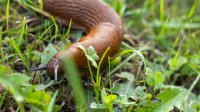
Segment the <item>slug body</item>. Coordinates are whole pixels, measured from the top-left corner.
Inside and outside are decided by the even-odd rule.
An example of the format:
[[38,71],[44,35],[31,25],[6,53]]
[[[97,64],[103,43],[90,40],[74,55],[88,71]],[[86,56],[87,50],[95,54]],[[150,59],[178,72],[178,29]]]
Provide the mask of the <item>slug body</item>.
[[[85,28],[88,33],[86,36],[82,37],[82,39],[78,42],[73,44],[67,49],[63,51],[58,52],[49,62],[46,69],[51,78],[53,78],[55,69],[56,67],[58,70],[58,74],[59,74],[63,72],[63,66],[62,59],[64,59],[67,55],[71,57],[75,62],[79,68],[80,69],[85,69],[87,66],[87,60],[83,52],[77,45],[81,45],[87,50],[89,46],[93,46],[97,53],[100,58],[108,47],[110,49],[107,55],[112,56],[114,55],[120,46],[122,40],[123,32],[123,26],[120,18],[115,11],[103,2],[100,0],[43,0],[44,8],[45,12],[46,11],[55,17],[58,18],[66,23],[71,19],[72,19],[72,25],[74,24],[82,27]],[[103,61],[106,62],[106,59]]]

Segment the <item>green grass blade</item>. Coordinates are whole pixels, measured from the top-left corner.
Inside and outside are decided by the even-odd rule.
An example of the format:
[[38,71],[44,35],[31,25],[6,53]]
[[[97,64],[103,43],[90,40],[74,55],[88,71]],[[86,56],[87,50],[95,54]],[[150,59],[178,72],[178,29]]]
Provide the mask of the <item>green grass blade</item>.
[[164,0],[160,0],[160,21],[163,21],[164,17]]
[[[58,26],[55,19],[53,18],[55,17],[51,17],[51,19],[54,25],[55,29],[55,36],[56,38],[59,32],[58,27]],[[54,38],[51,38],[51,42],[53,39]]]
[[22,53],[20,49],[17,45],[15,41],[13,40],[15,39],[10,39],[10,42],[12,46],[13,46],[15,50],[18,54],[22,60],[22,61],[28,71],[28,65],[23,54]]
[[180,53],[182,45],[183,45],[183,41],[182,41],[178,49],[178,50],[175,55],[174,59],[177,60],[178,57]]
[[73,60],[68,57],[66,57],[64,61],[64,69],[67,74],[67,76],[68,80],[72,87],[74,91],[74,98],[76,105],[79,109],[83,111],[84,110],[87,108],[86,98],[85,97],[84,90],[81,83],[80,74],[78,72],[77,67],[76,67],[74,62],[73,61]]
[[169,17],[168,17],[165,22],[164,25],[163,25],[161,30],[157,38],[157,39],[159,42],[162,38],[164,32],[166,28],[167,22],[168,24]]
[[47,112],[53,112],[53,108],[56,101],[56,98],[58,94],[58,89],[54,94],[48,106],[48,108]]
[[18,48],[21,44],[22,40],[25,33],[26,21],[26,17],[24,17],[22,24],[21,31],[20,32],[20,36],[18,42]]
[[193,82],[189,89],[186,97],[185,96],[185,101],[186,101],[191,93],[195,86],[198,82],[200,78],[200,74],[199,70],[197,71],[196,69],[199,69],[197,68],[193,65],[190,65],[191,68],[196,72],[197,72],[198,75],[197,76]]
[[4,92],[3,93],[0,100],[0,107],[1,109],[4,102],[6,99],[5,100],[7,93],[8,95],[8,91],[7,90]]
[[[15,1],[19,3],[17,4],[19,4],[23,7],[29,11],[34,12],[32,13],[37,12],[44,15],[48,17],[50,17],[48,13],[47,13],[40,9],[42,8],[40,7],[41,8],[37,7],[38,6],[33,3],[34,2],[30,3],[31,2],[27,3],[27,1],[21,0],[17,0]],[[31,10],[30,11],[30,9],[31,9]]]
[[175,50],[175,48],[177,45],[179,41],[179,36],[177,36],[175,42],[174,42],[172,50]]
[[40,41],[45,34],[51,29],[53,25],[50,25],[41,35],[38,40]]
[[200,54],[200,49],[198,43],[198,41],[196,35],[192,35],[193,39],[192,37],[192,41],[194,44],[193,45],[197,53]]
[[107,48],[103,55],[102,56],[99,62],[97,70],[97,75],[96,73],[97,77],[101,74],[99,74],[100,72],[101,65],[105,57],[110,49],[111,48]]
[[2,38],[2,27],[0,27],[0,47],[1,59],[2,63],[6,62],[5,61],[4,52],[3,53],[2,42],[3,44],[2,40],[3,36]]
[[9,22],[9,14],[10,4],[10,0],[7,1],[6,14],[6,30],[8,30]]
[[69,23],[68,29],[64,36],[63,36],[62,40],[67,39],[69,39],[70,32],[72,23],[72,18]]
[[155,16],[155,0],[151,0],[151,13],[154,18]]
[[[140,57],[144,64],[145,70],[146,68],[146,63],[145,58],[140,51],[138,51],[133,49],[131,50],[126,50],[121,53],[120,52],[120,56],[122,53],[123,55],[129,53],[133,53],[131,55],[122,62],[116,67],[111,71],[111,75],[112,74],[123,66],[131,59],[137,55]],[[126,53],[123,53],[124,52]]]
[[18,105],[20,109],[20,112],[26,112],[25,109],[24,104],[21,102],[17,102]]
[[192,7],[189,12],[187,16],[187,19],[191,18],[194,14],[199,3],[199,0],[195,0],[192,6]]
[[0,27],[0,48],[2,48],[2,27]]
[[43,0],[38,0],[39,6],[42,11],[43,8]]
[[[177,45],[178,45],[178,42],[179,42],[179,36],[176,37],[176,40],[174,41],[173,46],[170,53],[170,52],[168,57],[171,58],[172,55],[174,54],[174,52]],[[174,58],[175,61],[179,53],[179,52],[176,52],[176,56]],[[167,62],[164,68],[166,70],[168,66],[168,63]],[[179,50],[180,50],[180,47],[179,47]],[[176,57],[176,58],[175,58]],[[171,71],[172,71],[172,70]]]
[[110,75],[111,71],[111,60],[109,56],[108,58],[108,74],[109,86],[112,87],[112,86],[111,73]]
[[96,80],[95,93],[96,97],[96,101],[99,102],[99,98],[100,94],[99,95],[100,89],[101,80],[100,71],[101,65],[105,57],[110,49],[111,48],[107,48],[103,55],[102,56],[99,62],[97,69]]
[[2,63],[5,63],[5,57],[3,49],[1,47],[0,51],[1,49],[0,53],[1,52]]

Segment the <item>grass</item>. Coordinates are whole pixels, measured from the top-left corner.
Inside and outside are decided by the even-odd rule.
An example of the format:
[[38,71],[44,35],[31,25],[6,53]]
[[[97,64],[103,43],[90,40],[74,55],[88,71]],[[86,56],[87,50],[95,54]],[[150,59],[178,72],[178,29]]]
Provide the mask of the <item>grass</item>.
[[[123,41],[119,51],[114,57],[109,57],[107,65],[103,69],[101,62],[105,57],[101,57],[99,65],[96,62],[97,57],[93,48],[91,46],[90,51],[83,50],[88,58],[88,65],[91,76],[85,79],[80,79],[80,74],[70,59],[67,59],[65,68],[69,82],[65,78],[58,81],[52,81],[47,75],[45,71],[35,72],[30,72],[29,69],[43,65],[47,63],[49,58],[55,54],[59,50],[63,50],[72,44],[68,39],[77,40],[81,32],[71,28],[72,19],[68,28],[59,23],[52,17],[42,10],[42,0],[38,0],[39,4],[35,4],[32,0],[17,0],[13,1],[7,0],[0,0],[0,84],[5,88],[0,94],[0,110],[7,111],[10,109],[23,112],[31,110],[34,111],[42,111],[55,112],[60,110],[65,111],[69,110],[74,111],[88,111],[88,109],[92,111],[119,111],[130,112],[134,111],[138,112],[143,111],[155,112],[164,111],[200,111],[200,105],[199,94],[200,60],[200,4],[199,0],[113,0],[104,0],[120,15],[123,20],[125,32]],[[74,92],[74,101],[70,101],[71,97],[69,91]],[[73,86],[69,89],[69,84]],[[104,54],[105,56],[109,49]],[[91,70],[96,68],[96,71]]]
[[6,25],[7,25],[6,29],[8,30],[9,17],[9,12],[10,4],[10,0],[7,1],[6,14]]

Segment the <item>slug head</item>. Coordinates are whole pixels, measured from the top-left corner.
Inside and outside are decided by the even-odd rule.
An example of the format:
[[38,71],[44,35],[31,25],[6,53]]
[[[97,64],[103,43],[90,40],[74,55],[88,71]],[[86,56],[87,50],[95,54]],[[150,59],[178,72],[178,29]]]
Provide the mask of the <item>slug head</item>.
[[33,71],[46,70],[46,71],[48,75],[52,80],[56,80],[61,78],[62,77],[60,76],[64,74],[63,67],[63,63],[60,59],[53,57],[48,63],[47,65],[42,67],[30,69],[30,71]]
[[62,77],[59,76],[64,74],[63,65],[64,65],[63,62],[58,58],[54,57],[48,62],[47,66],[47,70],[46,68],[47,73],[51,79],[55,79],[56,80]]

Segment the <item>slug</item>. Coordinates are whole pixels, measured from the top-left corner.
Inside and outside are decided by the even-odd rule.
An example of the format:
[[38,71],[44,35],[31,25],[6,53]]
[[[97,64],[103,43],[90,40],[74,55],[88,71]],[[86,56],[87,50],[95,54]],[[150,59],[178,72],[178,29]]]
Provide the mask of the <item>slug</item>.
[[[122,40],[123,34],[123,25],[121,20],[119,16],[114,10],[101,0],[43,0],[43,9],[50,14],[55,17],[67,24],[70,20],[71,18],[72,20],[72,24],[82,27],[88,32],[86,36],[82,37],[80,41],[71,45],[68,49],[59,52],[53,56],[53,57],[48,63],[45,67],[34,69],[32,70],[46,69],[48,75],[53,79],[55,74],[55,69],[57,69],[58,74],[62,74],[63,72],[63,64],[62,60],[67,56],[70,56],[74,61],[80,70],[81,69],[85,69],[87,66],[87,60],[84,54],[80,48],[77,46],[81,45],[87,50],[89,46],[93,46],[99,57],[101,58],[101,57],[107,48],[111,48],[110,49],[107,55],[108,56],[113,56],[119,48]],[[104,63],[108,60],[106,59],[105,58]]]

